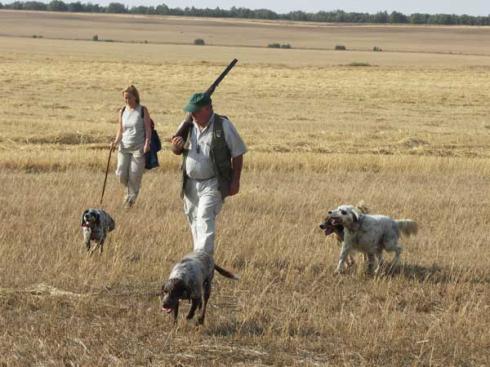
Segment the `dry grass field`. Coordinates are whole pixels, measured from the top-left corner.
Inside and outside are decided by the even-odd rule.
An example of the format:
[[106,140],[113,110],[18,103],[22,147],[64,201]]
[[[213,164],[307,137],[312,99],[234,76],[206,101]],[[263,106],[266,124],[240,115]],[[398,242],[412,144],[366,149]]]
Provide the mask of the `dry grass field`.
[[[73,15],[43,14],[49,20],[42,26],[36,13],[14,13],[19,16],[8,35],[2,19],[0,43],[0,317],[0,366],[231,366],[489,366],[490,337],[490,105],[490,61],[487,29],[466,28],[481,53],[466,47],[464,32],[459,43],[452,38],[458,29],[432,27],[440,41],[433,55],[428,48],[417,54],[411,45],[430,48],[420,27],[408,30],[422,35],[407,42],[397,27],[377,28],[399,52],[284,50],[244,47],[198,47],[187,45],[119,43],[47,39],[72,38],[65,22]],[[217,262],[242,276],[237,283],[217,276],[205,325],[199,328],[182,318],[175,328],[170,317],[161,313],[155,296],[175,261],[191,249],[191,239],[179,196],[179,158],[166,151],[160,154],[161,167],[144,175],[142,192],[136,206],[128,211],[121,208],[123,191],[111,173],[103,205],[116,219],[116,230],[111,233],[103,255],[88,257],[84,251],[79,223],[82,210],[98,205],[110,140],[116,131],[116,112],[122,103],[120,90],[131,82],[137,85],[162,137],[170,136],[183,115],[181,108],[191,92],[204,89],[235,55],[241,61],[214,95],[215,110],[231,117],[248,145],[240,195],[228,199],[218,221]],[[405,240],[401,266],[394,273],[373,277],[366,275],[359,255],[357,268],[342,277],[333,275],[338,254],[336,240],[324,236],[318,226],[328,208],[364,200],[373,212],[419,221],[419,235]],[[243,21],[218,44],[245,44],[238,38],[260,34],[263,24]],[[121,17],[103,16],[108,19],[99,33],[122,39]],[[151,18],[155,24],[171,22],[165,41],[180,43],[179,19]],[[195,33],[219,32],[209,25],[217,20],[194,20]],[[299,24],[266,24],[289,41],[290,28]],[[366,29],[350,27],[351,37],[362,40]],[[53,32],[38,40],[21,36],[44,33],[45,26]],[[150,26],[144,39],[156,39],[158,35]],[[129,32],[128,40],[138,40],[138,31]],[[264,37],[257,45],[281,40]],[[0,19],[10,18],[13,12],[0,12]],[[342,32],[342,27],[329,27],[334,32]],[[373,47],[367,41],[357,48]]]
[[94,14],[16,11],[2,10],[0,14],[0,34],[29,37],[36,35],[48,38],[79,39],[91,39],[95,33],[103,40],[179,44],[191,44],[197,38],[203,38],[209,45],[228,46],[264,47],[273,42],[288,43],[297,48],[324,49],[333,49],[336,44],[345,44],[349,50],[371,51],[375,45],[386,51],[445,53],[483,55],[490,56],[490,46],[487,41],[490,34],[488,27],[447,26],[375,25],[345,24],[332,24],[301,22],[181,17],[170,17],[135,15]]

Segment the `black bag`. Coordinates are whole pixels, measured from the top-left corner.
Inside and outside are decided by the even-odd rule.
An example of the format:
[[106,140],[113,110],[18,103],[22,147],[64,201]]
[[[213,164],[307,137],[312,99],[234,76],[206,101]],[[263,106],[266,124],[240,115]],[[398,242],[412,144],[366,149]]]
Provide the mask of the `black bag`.
[[145,168],[149,170],[150,169],[158,167],[159,163],[157,154],[161,149],[161,142],[158,134],[154,127],[154,123],[151,119],[151,132],[150,145],[150,149],[145,155]]

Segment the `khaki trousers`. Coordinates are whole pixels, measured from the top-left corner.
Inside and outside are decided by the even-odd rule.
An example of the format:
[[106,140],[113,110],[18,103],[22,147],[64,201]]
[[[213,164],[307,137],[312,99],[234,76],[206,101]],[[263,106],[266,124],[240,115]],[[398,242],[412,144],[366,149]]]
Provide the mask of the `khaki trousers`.
[[118,152],[118,157],[116,173],[120,181],[127,189],[127,194],[125,198],[125,203],[133,204],[140,190],[142,178],[145,166],[145,157],[143,151],[143,147],[133,150],[124,148],[120,148]]
[[186,181],[184,193],[184,211],[187,217],[192,233],[194,250],[204,250],[213,257],[214,251],[214,244],[216,228],[215,222],[216,218],[222,207],[223,202],[221,194],[218,188],[218,182],[216,178],[200,181],[189,178]]

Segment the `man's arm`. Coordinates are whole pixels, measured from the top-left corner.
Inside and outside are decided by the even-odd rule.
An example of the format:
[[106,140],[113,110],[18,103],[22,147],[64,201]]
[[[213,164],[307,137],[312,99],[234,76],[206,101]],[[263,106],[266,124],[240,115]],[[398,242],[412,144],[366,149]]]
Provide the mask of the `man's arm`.
[[241,173],[243,165],[243,155],[239,155],[231,159],[232,166],[233,170],[233,175],[232,180],[230,185],[229,196],[232,196],[238,193],[240,188],[240,181]]

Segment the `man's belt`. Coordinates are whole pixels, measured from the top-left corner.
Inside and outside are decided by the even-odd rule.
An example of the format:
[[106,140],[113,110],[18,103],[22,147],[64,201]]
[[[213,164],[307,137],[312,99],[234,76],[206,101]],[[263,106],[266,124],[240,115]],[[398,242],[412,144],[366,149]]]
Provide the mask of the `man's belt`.
[[212,179],[217,177],[215,176],[210,176],[212,177],[202,179],[198,178],[194,178],[187,176],[187,178],[188,178],[195,181],[200,182],[211,180]]

